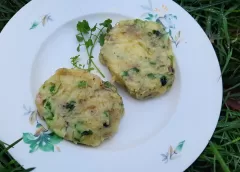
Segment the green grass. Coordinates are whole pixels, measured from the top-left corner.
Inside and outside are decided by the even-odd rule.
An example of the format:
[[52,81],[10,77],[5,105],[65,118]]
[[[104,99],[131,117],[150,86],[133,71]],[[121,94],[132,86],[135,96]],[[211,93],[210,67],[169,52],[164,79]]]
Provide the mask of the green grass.
[[[240,101],[240,80],[240,0],[175,0],[192,15],[205,31],[212,43],[217,54],[219,61],[221,67],[224,87],[224,96],[221,114],[217,127],[212,138],[207,147],[194,164],[185,171],[190,172],[240,172]],[[0,31],[7,22],[28,0],[0,0]],[[0,146],[0,172],[18,172],[23,171],[23,168],[5,151],[3,142]],[[14,145],[10,145],[9,149]],[[30,171],[31,169],[26,170]]]

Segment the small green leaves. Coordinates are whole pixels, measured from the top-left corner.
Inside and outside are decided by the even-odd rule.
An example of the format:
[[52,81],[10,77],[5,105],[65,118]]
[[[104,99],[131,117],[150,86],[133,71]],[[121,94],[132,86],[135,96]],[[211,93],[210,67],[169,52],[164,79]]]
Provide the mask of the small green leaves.
[[161,35],[160,31],[156,30],[154,30],[152,31],[154,35],[159,36]]
[[76,68],[80,68],[78,67],[79,57],[81,55],[78,55],[70,58],[71,60],[72,65]]
[[52,95],[55,91],[55,87],[57,86],[53,83],[50,88],[49,90]]
[[78,87],[81,88],[86,88],[88,85],[86,81],[81,81],[78,83]]
[[106,35],[107,34],[103,33],[101,35],[100,33],[99,40],[100,46],[103,46],[105,41],[105,37]]
[[84,131],[81,133],[81,136],[85,136],[92,135],[93,134],[92,130],[90,130],[86,131],[88,130]]
[[123,71],[121,74],[122,77],[129,76],[128,71]]
[[54,113],[52,111],[52,106],[49,100],[46,100],[44,104],[44,107],[47,112],[46,114],[45,112],[44,118],[47,120],[52,120],[54,115]]
[[116,92],[117,90],[117,88],[108,81],[104,81],[106,82],[103,82],[104,88],[108,90],[110,90]]
[[129,70],[136,72],[137,74],[140,70],[137,68],[135,67]]
[[77,27],[77,29],[78,31],[83,33],[86,34],[90,31],[90,27],[88,22],[86,20],[82,20],[84,21],[78,22]]
[[72,64],[74,68],[80,69],[84,69],[85,65],[79,64],[79,56],[81,55],[78,55],[70,58],[71,60],[71,64]]
[[60,83],[59,85],[56,89],[56,84],[54,83],[52,83],[49,89],[50,93],[53,95],[55,95],[58,91],[61,85]]
[[[80,43],[82,43],[77,46],[77,51],[80,52],[80,47],[84,45],[86,45],[85,46],[88,56],[87,72],[88,71],[90,72],[95,69],[101,74],[103,78],[105,77],[98,67],[96,65],[93,60],[93,55],[92,57],[93,49],[97,41],[99,42],[102,47],[104,43],[104,39],[106,35],[106,32],[109,32],[111,28],[112,30],[112,24],[111,26],[112,20],[110,19],[108,19],[103,22],[99,24],[103,28],[98,28],[98,25],[97,23],[91,28],[89,25],[88,21],[84,20],[77,23],[77,29],[79,32],[76,36],[77,41]],[[83,69],[84,69],[85,65],[83,65],[79,64],[79,55],[71,58],[71,62],[74,67],[74,68]],[[99,31],[98,33],[94,32],[98,29]],[[94,67],[94,68],[91,66],[92,64]]]
[[[102,24],[101,22],[99,25],[104,27],[102,29],[105,27],[107,30],[106,29],[107,33],[112,29],[112,24],[111,26],[112,20],[110,19],[105,20]],[[99,42],[102,47],[104,44],[106,33],[105,32],[101,32],[101,34],[99,36]]]
[[113,86],[109,81],[105,81],[107,82],[104,82],[104,86],[107,88],[109,88]]
[[152,73],[148,73],[150,74],[147,74],[147,77],[151,79],[155,79],[156,77],[156,75]]
[[107,28],[111,26],[112,20],[110,19],[105,20],[103,23],[98,24],[101,26],[103,26]]
[[78,35],[76,35],[76,38],[78,42],[82,42],[84,39],[82,36]]
[[91,28],[91,32],[92,32],[96,31],[97,27],[97,24],[95,24],[94,27]]
[[107,117],[109,117],[109,112],[105,111],[104,110],[104,115]]
[[52,107],[51,108],[51,103],[50,102],[46,100],[45,105],[44,103],[44,108],[50,111],[51,111]]
[[130,76],[128,75],[131,74],[131,71],[137,73],[141,72],[140,71],[137,67],[134,67],[126,71],[123,71],[121,74],[122,77],[126,76]]
[[87,71],[90,72],[95,69],[93,68],[88,68]]
[[77,48],[77,51],[80,52],[80,45],[81,47],[80,43]]
[[[86,48],[90,48],[88,47],[93,46],[93,43],[91,38],[89,38],[88,41],[85,42],[85,43]],[[91,59],[91,56],[90,57]]]
[[62,106],[68,110],[68,112],[74,111],[73,110],[75,107],[76,102],[75,101],[71,101],[67,103],[65,103],[67,104]]
[[147,77],[151,79],[154,79],[159,78],[160,80],[161,85],[164,86],[166,85],[168,81],[166,76],[160,74],[156,74],[151,73],[147,74]]
[[156,62],[150,61],[149,63],[152,65],[156,65]]

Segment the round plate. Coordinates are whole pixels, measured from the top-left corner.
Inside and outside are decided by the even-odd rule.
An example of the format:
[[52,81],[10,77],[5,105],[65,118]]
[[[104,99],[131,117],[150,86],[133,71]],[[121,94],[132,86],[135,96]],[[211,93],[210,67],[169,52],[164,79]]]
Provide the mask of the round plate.
[[[1,66],[0,71],[2,80],[0,88],[2,108],[0,110],[1,123],[0,128],[0,139],[8,143],[23,137],[22,141],[9,152],[26,168],[35,167],[37,172],[57,171],[61,172],[82,170],[79,171],[95,172],[99,171],[110,172],[135,171],[142,172],[149,171],[154,172],[165,171],[178,172],[183,171],[192,164],[204,149],[212,135],[217,123],[220,111],[222,98],[222,84],[220,68],[213,48],[204,32],[191,16],[179,6],[172,1],[144,0],[111,0],[93,0],[89,1],[77,0],[34,0],[29,3],[12,18],[0,35],[0,48]],[[70,57],[78,55],[76,48],[78,44],[76,38],[77,31],[76,26],[78,21],[85,19],[92,25],[102,22],[108,18],[112,19],[113,24],[123,19],[138,18],[162,23],[169,35],[177,62],[176,79],[172,88],[169,92],[160,97],[141,101],[133,99],[122,87],[118,87],[119,92],[123,99],[126,111],[120,125],[118,133],[99,147],[93,148],[77,145],[61,139],[49,131],[43,130],[44,122],[39,119],[35,110],[34,100],[40,85],[60,67],[71,68]],[[105,80],[110,80],[111,76],[106,67],[100,64],[98,57],[101,45],[96,45],[93,54],[95,62],[106,76]],[[86,62],[87,56],[85,50],[81,50],[81,60]]]

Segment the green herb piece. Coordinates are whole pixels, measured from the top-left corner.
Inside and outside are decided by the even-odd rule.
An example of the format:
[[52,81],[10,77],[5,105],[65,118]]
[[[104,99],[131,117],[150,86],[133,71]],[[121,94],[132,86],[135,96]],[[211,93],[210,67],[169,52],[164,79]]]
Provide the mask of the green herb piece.
[[[88,47],[93,46],[93,42],[92,39],[87,39],[89,40],[85,42],[85,43],[86,48],[90,48]],[[93,57],[91,54],[90,58]]]
[[160,79],[161,85],[164,86],[167,84],[167,80],[166,76],[162,76]]
[[108,90],[110,89],[112,91],[116,92],[117,90],[117,88],[108,81],[104,81],[106,82],[103,82],[105,88]]
[[44,118],[48,120],[52,120],[54,115],[52,111],[52,107],[50,101],[48,100],[46,100],[44,104],[44,108],[45,108],[47,112],[48,113],[44,115]]
[[156,77],[156,75],[152,73],[148,73],[150,74],[147,74],[147,77],[151,79],[155,79]]
[[121,74],[122,77],[127,76],[129,76],[128,71],[123,71]]
[[88,68],[88,70],[87,68],[88,72],[90,72],[95,69],[93,68]]
[[53,82],[49,89],[50,93],[53,95],[55,95],[58,91],[61,85],[60,83],[59,85],[56,89],[56,84],[54,83]]
[[80,43],[77,48],[77,51],[80,52],[80,45],[81,47]]
[[96,31],[97,27],[97,24],[95,24],[94,27],[91,28],[91,32],[92,32]]
[[62,107],[65,107],[68,111],[69,112],[73,111],[73,110],[75,107],[76,102],[75,101],[71,101],[67,103],[65,103],[67,104]]
[[103,23],[98,24],[101,26],[107,27],[105,28],[111,27],[112,20],[110,19],[105,20]]
[[151,62],[148,62],[152,65],[156,65],[156,62],[149,61]]
[[52,107],[51,108],[51,103],[49,101],[45,101],[45,103],[44,108],[50,111],[51,111]]
[[71,59],[71,63],[74,67],[75,68],[80,69],[84,69],[85,65],[79,64],[80,58],[79,60],[80,55],[75,56],[70,58]]
[[84,41],[84,38],[82,36],[78,35],[76,35],[77,41],[80,42]]
[[89,131],[84,131],[81,133],[81,137],[84,136],[92,135],[93,134],[92,130],[87,130]]
[[103,46],[105,41],[105,37],[106,35],[107,34],[103,33],[101,35],[100,33],[99,40],[100,46]]
[[141,71],[137,68],[135,67],[131,69],[129,70],[131,70],[138,73],[139,72]]
[[107,117],[109,117],[109,112],[105,111],[104,110],[104,115]]
[[153,34],[157,35],[155,36],[160,36],[161,35],[160,31],[156,30],[153,30]]
[[107,28],[107,33],[109,33],[112,28],[112,25],[109,25]]
[[53,83],[50,88],[49,90],[51,94],[54,94],[56,85]]
[[86,88],[88,85],[86,81],[81,81],[78,83],[78,87],[81,88]]
[[105,87],[110,88],[113,86],[109,81],[105,81],[104,84]]
[[86,34],[90,31],[89,23],[85,20],[84,20],[80,22],[78,22],[77,27],[77,29],[78,31],[83,33]]
[[[89,72],[95,69],[103,76],[101,77],[105,77],[98,67],[96,65],[93,60],[93,54],[92,56],[93,50],[93,49],[97,41],[99,42],[101,46],[104,44],[104,39],[106,35],[106,32],[109,32],[112,27],[111,22],[112,24],[112,20],[110,19],[108,19],[103,22],[99,24],[103,28],[98,28],[96,23],[91,29],[89,25],[89,24],[86,20],[80,21],[79,21],[77,25],[77,29],[79,32],[76,36],[76,40],[77,38],[78,42],[83,42],[83,44],[79,44],[77,48],[77,51],[80,52],[80,47],[84,44],[88,55],[88,69],[87,69]],[[84,68],[84,65],[78,64],[79,62],[79,60],[77,56],[71,58],[71,62],[75,68]],[[99,32],[97,33],[94,32],[98,29],[99,29]],[[94,68],[91,66],[92,64],[94,67]]]

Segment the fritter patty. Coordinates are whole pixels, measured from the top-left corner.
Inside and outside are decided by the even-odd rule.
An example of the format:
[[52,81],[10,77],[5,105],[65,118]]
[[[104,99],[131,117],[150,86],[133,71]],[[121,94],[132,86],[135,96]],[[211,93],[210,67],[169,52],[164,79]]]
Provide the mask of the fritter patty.
[[127,90],[134,98],[141,99],[158,96],[164,93],[171,88],[174,80],[175,64],[175,58],[172,51],[171,42],[168,35],[164,29],[163,26],[158,23],[150,21],[144,21],[137,19],[133,20],[128,20],[120,21],[108,34],[105,38],[105,42],[102,48],[99,56],[101,63],[107,66],[111,73],[114,80],[127,88]]
[[102,81],[99,77],[84,70],[62,68],[60,69],[42,85],[36,98],[36,103],[39,114],[46,122],[49,128],[59,136],[70,141],[91,146],[98,146],[106,139],[110,137],[117,132],[119,124],[124,112],[123,102],[122,99],[118,93],[116,87],[109,82]]

